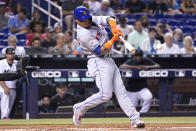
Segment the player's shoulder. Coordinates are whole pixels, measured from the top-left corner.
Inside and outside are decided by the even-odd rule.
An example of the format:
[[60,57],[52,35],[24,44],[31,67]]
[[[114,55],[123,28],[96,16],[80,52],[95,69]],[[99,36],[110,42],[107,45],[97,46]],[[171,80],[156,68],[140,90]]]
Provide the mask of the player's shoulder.
[[1,64],[6,62],[6,59],[3,59],[1,60],[0,61]]
[[15,59],[13,63],[16,64],[17,64],[18,61],[16,60]]

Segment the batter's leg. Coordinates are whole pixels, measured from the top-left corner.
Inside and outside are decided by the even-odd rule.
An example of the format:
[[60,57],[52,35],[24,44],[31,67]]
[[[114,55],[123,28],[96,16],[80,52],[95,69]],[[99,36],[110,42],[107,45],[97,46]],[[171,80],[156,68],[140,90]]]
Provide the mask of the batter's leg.
[[95,78],[96,84],[99,90],[99,92],[91,96],[84,101],[80,103],[74,105],[74,110],[76,110],[78,114],[83,115],[87,110],[96,106],[107,101],[112,98],[112,94],[113,86],[112,88],[113,83],[112,82],[114,71],[114,67],[112,67],[111,63],[108,61],[100,60],[96,58],[92,61],[91,59],[89,66],[90,64],[90,67],[88,66],[89,73],[91,74],[95,74]]
[[143,89],[139,91],[139,96],[143,102],[142,108],[141,108],[140,112],[143,113],[148,111],[151,105],[152,101],[152,93],[148,90],[150,89],[144,88]]
[[129,117],[131,121],[136,121],[134,120],[140,119],[140,113],[136,111],[135,107],[134,106],[129,98],[127,94],[127,92],[123,84],[123,82],[119,71],[117,67],[116,68],[113,81],[114,83],[114,92],[117,98],[118,102],[120,106],[127,116],[129,116]]

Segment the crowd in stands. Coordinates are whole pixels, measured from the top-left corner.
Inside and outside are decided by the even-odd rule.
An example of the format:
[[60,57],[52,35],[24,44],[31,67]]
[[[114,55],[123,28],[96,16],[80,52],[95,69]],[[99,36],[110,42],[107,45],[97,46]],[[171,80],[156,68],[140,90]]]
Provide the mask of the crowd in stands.
[[[0,0],[0,51],[4,53],[6,46],[13,46],[16,50],[17,55],[22,55],[27,54],[31,55],[38,54],[68,55],[73,54],[83,54],[82,50],[78,48],[79,44],[75,38],[74,40],[74,34],[73,30],[74,26],[73,15],[73,10],[80,5],[87,7],[92,15],[116,16],[118,22],[118,26],[124,35],[125,39],[135,47],[143,50],[145,54],[195,54],[196,50],[194,46],[196,39],[196,4],[194,0],[53,0],[53,2],[61,6],[63,11],[64,19],[64,24],[56,23],[50,27],[47,26],[47,22],[41,18],[41,14],[37,9],[32,13],[32,17],[28,17],[27,9],[21,3],[13,4],[17,6],[12,9],[13,1],[11,0]],[[116,43],[113,49],[114,53],[120,54],[124,54],[126,50],[120,41]]]

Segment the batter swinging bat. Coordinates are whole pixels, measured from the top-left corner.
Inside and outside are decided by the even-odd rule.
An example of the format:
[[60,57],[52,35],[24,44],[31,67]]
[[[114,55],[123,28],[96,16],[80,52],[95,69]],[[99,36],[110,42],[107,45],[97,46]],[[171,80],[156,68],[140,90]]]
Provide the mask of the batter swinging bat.
[[124,39],[123,37],[119,36],[120,39],[123,43],[126,48],[133,54],[135,53],[136,49],[129,43],[125,40]]

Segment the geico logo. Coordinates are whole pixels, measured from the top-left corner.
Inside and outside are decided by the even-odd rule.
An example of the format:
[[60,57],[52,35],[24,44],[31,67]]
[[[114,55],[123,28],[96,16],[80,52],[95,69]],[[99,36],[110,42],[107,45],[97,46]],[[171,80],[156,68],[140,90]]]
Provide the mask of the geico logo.
[[155,71],[140,71],[139,74],[140,77],[167,77],[168,75],[168,71],[162,71],[159,70]]
[[196,77],[196,70],[193,70],[192,72],[192,76],[195,77]]
[[48,72],[43,71],[41,72],[32,72],[32,74],[31,74],[33,78],[44,78],[45,77],[50,78],[57,77],[61,77],[61,72],[59,71],[46,71]]

